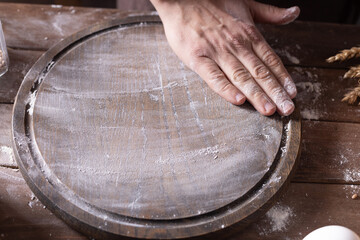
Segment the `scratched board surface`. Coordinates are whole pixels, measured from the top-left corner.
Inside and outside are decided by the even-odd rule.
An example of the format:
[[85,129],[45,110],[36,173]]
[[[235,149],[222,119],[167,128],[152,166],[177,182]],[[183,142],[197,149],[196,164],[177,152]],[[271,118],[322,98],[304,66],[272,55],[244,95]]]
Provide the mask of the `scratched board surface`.
[[[31,133],[27,142],[33,155],[41,160],[33,160],[46,180],[66,198],[75,197],[74,203],[91,213],[101,211],[103,221],[95,228],[106,229],[109,220],[117,216],[134,219],[170,221],[208,215],[242,198],[261,183],[268,174],[280,150],[286,151],[286,146],[281,146],[284,133],[284,122],[279,116],[269,117],[260,116],[250,105],[238,107],[228,103],[212,92],[196,74],[185,67],[169,48],[161,24],[142,24],[113,28],[87,37],[63,50],[61,56],[50,64],[39,85],[29,95],[26,113],[30,123]],[[50,191],[45,185],[38,188],[46,194]],[[15,140],[24,139],[15,131]],[[35,178],[35,173],[28,171],[30,178]],[[117,231],[108,228],[109,232]]]

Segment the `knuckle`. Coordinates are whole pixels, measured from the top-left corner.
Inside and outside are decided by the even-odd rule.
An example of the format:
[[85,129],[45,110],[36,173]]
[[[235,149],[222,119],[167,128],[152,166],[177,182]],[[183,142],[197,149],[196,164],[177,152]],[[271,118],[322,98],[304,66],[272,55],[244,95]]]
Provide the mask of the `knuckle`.
[[280,87],[273,87],[271,90],[271,94],[275,96],[282,96],[284,93],[283,89]]
[[227,39],[230,44],[234,47],[238,49],[242,49],[245,48],[246,45],[244,40],[243,36],[240,35],[242,34],[230,34]]
[[237,69],[233,71],[233,78],[234,82],[245,84],[246,84],[250,81],[252,81],[252,78],[248,71],[244,68],[237,68]]
[[285,92],[282,88],[278,88],[274,89],[271,93],[272,97],[273,98],[275,103],[278,104],[279,104],[286,100],[289,100],[289,98]]
[[264,60],[265,64],[269,66],[270,67],[276,67],[281,65],[281,61],[279,57],[269,49],[264,53]]
[[260,88],[256,87],[254,87],[251,92],[251,94],[255,99],[259,99],[264,97],[264,93],[263,92]]
[[270,79],[271,77],[271,75],[269,71],[264,65],[260,64],[255,66],[254,71],[255,78],[262,80]]
[[209,70],[209,73],[208,74],[210,83],[217,85],[220,81],[224,79],[224,77],[223,73],[216,69],[212,69],[214,70]]
[[243,27],[244,30],[247,35],[247,36],[252,42],[256,43],[261,41],[262,39],[262,37],[260,33],[254,25],[250,24],[244,24]]
[[206,49],[200,46],[197,46],[193,47],[190,51],[190,55],[193,57],[197,57],[197,58],[201,57],[205,57],[207,56],[207,52]]
[[200,42],[190,47],[190,49],[189,53],[191,57],[199,58],[204,57],[209,57],[210,53],[212,52],[211,49],[211,45],[210,45],[206,42]]
[[220,42],[218,42],[215,44],[217,52],[221,53],[226,54],[230,53],[230,51],[228,47],[228,44],[222,41]]
[[216,93],[222,93],[226,92],[231,88],[231,84],[228,82],[224,83],[218,84],[215,86],[214,85],[214,89]]

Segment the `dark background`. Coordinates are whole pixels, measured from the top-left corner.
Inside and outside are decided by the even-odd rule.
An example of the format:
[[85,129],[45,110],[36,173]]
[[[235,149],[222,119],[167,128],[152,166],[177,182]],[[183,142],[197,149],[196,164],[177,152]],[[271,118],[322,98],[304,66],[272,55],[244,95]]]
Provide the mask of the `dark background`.
[[[360,24],[360,0],[258,0],[261,2],[270,4],[281,7],[288,7],[296,5],[301,8],[301,14],[298,20],[309,21],[315,21],[336,23],[345,24]],[[0,0],[0,2],[32,3],[41,4],[55,4],[90,7],[114,8],[118,8],[122,10],[134,10],[140,6],[145,6],[141,9],[144,10],[149,9],[149,3],[145,0],[101,0],[47,0],[12,0],[4,1]]]

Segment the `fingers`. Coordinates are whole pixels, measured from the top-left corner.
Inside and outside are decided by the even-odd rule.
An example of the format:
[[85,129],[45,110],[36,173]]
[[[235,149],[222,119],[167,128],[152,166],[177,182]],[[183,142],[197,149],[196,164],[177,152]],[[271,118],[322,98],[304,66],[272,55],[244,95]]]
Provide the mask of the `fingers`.
[[[268,48],[262,47],[265,41],[254,25],[244,24],[240,24],[239,26],[246,35],[246,39],[250,39],[246,42],[238,38],[242,36],[237,36],[228,31],[226,34],[227,39],[231,39],[231,43],[228,52],[232,53],[242,64],[248,71],[256,82],[266,94],[276,105],[279,114],[287,116],[292,113],[295,107],[291,100],[296,94],[295,86],[292,85],[292,82],[290,77],[281,63],[280,59]],[[286,82],[286,88],[290,91],[289,95],[284,88]],[[260,55],[265,52],[265,56]],[[278,76],[280,80],[278,81]]]
[[247,53],[242,53],[237,56],[251,74],[255,80],[258,84],[276,105],[278,112],[282,115],[286,116],[292,113],[295,107],[289,96],[271,72],[268,67],[264,65],[262,61],[252,52],[248,51]]
[[242,104],[247,100],[243,93],[232,84],[226,77],[214,61],[206,57],[199,58],[194,66],[194,71],[196,71],[203,80],[208,84],[211,89],[222,97],[227,101],[233,104],[238,105]]
[[272,49],[265,41],[262,41],[258,43],[253,45],[253,49],[255,53],[261,60],[271,71],[275,77],[290,97],[291,99],[295,97],[297,93],[296,87],[291,77],[284,66],[280,59]]
[[300,12],[300,11],[299,7],[295,6],[287,9],[283,8],[280,8],[266,4],[261,3],[254,1],[249,1],[249,6],[252,11],[254,20],[256,22],[262,23],[281,24],[287,24],[293,21],[299,16]]
[[257,111],[264,115],[272,115],[276,111],[276,107],[263,90],[253,78],[246,68],[242,65],[236,57],[230,53],[226,53],[220,58],[218,63],[226,75],[233,85],[237,87],[246,97],[249,102],[255,107]]

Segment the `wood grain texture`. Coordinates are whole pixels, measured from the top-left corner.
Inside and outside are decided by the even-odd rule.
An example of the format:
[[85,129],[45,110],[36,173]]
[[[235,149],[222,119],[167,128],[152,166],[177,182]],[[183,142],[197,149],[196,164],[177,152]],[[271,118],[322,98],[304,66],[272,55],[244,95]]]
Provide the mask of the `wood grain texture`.
[[58,5],[15,4],[5,3],[0,3],[0,8],[6,7],[7,11],[1,11],[0,16],[2,20],[6,42],[9,47],[16,48],[46,51],[52,46],[65,38],[85,28],[103,21],[107,21],[111,19],[116,19],[123,18],[128,15],[115,9],[84,8],[78,7],[69,7]]
[[259,25],[259,28],[270,45],[281,58],[286,65],[309,67],[342,68],[352,66],[359,63],[359,59],[355,59],[341,63],[334,63],[330,64],[325,62],[325,59],[336,54],[341,50],[353,47],[358,45],[360,41],[360,36],[358,33],[360,30],[360,26],[356,25],[343,25],[326,23],[304,22],[295,22],[291,24],[282,26],[266,25]]
[[[341,102],[343,95],[356,85],[356,81],[351,79],[343,79],[341,76],[347,71],[343,69],[305,68],[295,67],[288,67],[289,72],[297,84],[298,94],[296,98],[297,106],[301,110],[303,119],[331,121],[354,122],[360,122],[360,112],[356,105],[351,105]],[[0,80],[1,87],[0,90],[0,102],[10,103],[14,101],[15,96],[25,74],[31,66],[43,52],[39,51],[15,50],[9,50],[11,62],[10,69]]]
[[[84,28],[105,20],[122,18],[128,15],[128,14],[112,9],[102,9],[71,7],[52,7],[48,5],[40,5],[18,4],[0,3],[0,8],[5,8],[8,10],[0,12],[0,17],[3,21],[4,29],[7,43],[9,47],[42,50],[47,50],[56,43],[70,35]],[[359,31],[360,27],[358,26],[305,22],[296,22],[291,24],[282,26],[262,25],[258,25],[261,32],[269,43],[279,55],[286,65],[291,65],[334,68],[353,66],[355,61],[350,61],[339,64],[328,64],[324,60],[345,48],[349,48],[357,45],[360,41]]]
[[351,184],[360,184],[360,168],[359,164],[360,152],[360,147],[358,143],[360,138],[360,124],[345,123],[306,121],[303,125],[302,134],[303,138],[302,143],[302,154],[300,163],[295,177],[293,181],[312,182],[346,183]]
[[46,239],[70,239],[85,240],[87,238],[73,230],[49,211],[34,195],[26,184],[18,169],[12,169],[0,167],[0,232],[1,238],[11,240]]
[[[256,222],[250,225],[242,231],[230,227],[225,229],[221,238],[230,240],[237,239],[246,239],[253,240],[257,239],[274,240],[283,240],[287,239],[300,240],[307,234],[313,230],[324,225],[337,224],[345,226],[352,229],[357,232],[360,232],[360,228],[358,222],[358,210],[360,201],[351,199],[352,194],[360,192],[359,185],[316,184],[306,183],[291,183],[287,192],[274,206],[273,211],[284,214],[285,220],[282,229],[277,228],[271,214],[265,215]],[[2,187],[0,189],[0,232],[4,239],[14,240],[23,239],[36,239],[40,240],[57,239],[88,239],[79,233],[74,231],[62,221],[52,214],[48,209],[44,209],[42,204],[35,198],[23,179],[20,173],[10,169],[0,167],[0,183]],[[214,237],[210,235],[205,239],[219,239],[219,237]]]
[[[311,121],[303,121],[302,128],[302,151],[299,166],[294,177],[293,182],[331,183],[358,184],[360,181],[360,176],[356,173],[360,172],[358,164],[358,159],[360,150],[358,144],[355,144],[360,136],[360,124],[331,122]],[[0,145],[5,147],[5,149],[11,148],[11,115],[13,105],[9,104],[0,104],[0,134]],[[17,167],[17,165],[7,152],[0,153],[0,163],[5,166]]]
[[13,103],[18,90],[24,77],[27,72],[35,62],[43,53],[42,51],[24,50],[19,50],[8,48],[8,52],[10,61],[10,64],[8,72],[0,78],[0,103]]
[[[259,239],[284,240],[288,239],[295,240],[302,240],[307,234],[316,229],[328,225],[339,225],[347,227],[358,233],[360,232],[360,227],[358,218],[359,214],[358,210],[360,205],[360,200],[351,200],[351,196],[355,193],[359,194],[360,189],[359,185],[316,184],[296,183],[292,183],[286,194],[261,220],[251,225],[241,233],[228,238],[232,240],[239,239]],[[229,229],[230,232],[235,229]]]
[[349,105],[346,103],[340,101],[345,93],[346,93],[356,85],[356,80],[352,79],[344,79],[341,77],[346,70],[339,69],[309,68],[291,67],[287,69],[295,82],[297,87],[298,93],[296,97],[297,105],[300,109],[301,115],[303,119],[328,121],[349,122],[360,122],[360,113],[358,105]]
[[14,140],[17,158],[21,171],[34,192],[44,204],[68,221],[92,236],[105,236],[120,235],[149,238],[177,238],[201,235],[258,215],[285,184],[293,170],[299,152],[300,138],[300,123],[296,114],[288,118],[262,116],[248,104],[241,107],[230,104],[210,90],[196,74],[185,68],[169,47],[161,25],[155,22],[157,18],[147,17],[125,19],[89,29],[91,35],[76,35],[46,53],[34,66],[26,76],[16,100],[14,111]]
[[[341,183],[358,183],[358,146],[357,124],[305,121],[303,132],[303,151],[299,171],[294,181],[312,181],[307,184],[299,183],[291,184],[290,191],[280,203],[275,205],[285,210],[290,208],[297,216],[290,216],[290,223],[280,231],[276,231],[270,217],[266,217],[247,228],[243,233],[234,233],[239,229],[225,229],[224,236],[228,231],[233,239],[300,239],[314,228],[330,224],[340,224],[351,228],[359,233],[357,212],[358,201],[350,200],[351,195],[358,192],[358,186],[326,184],[316,184],[316,182]],[[295,76],[297,82],[321,82],[321,95],[313,102],[317,87],[306,83],[297,88],[300,93],[296,101],[306,104],[301,110],[312,109],[317,111],[305,111],[307,118],[334,121],[339,121],[358,122],[358,108],[339,103],[342,94],[356,83],[346,80],[338,79],[346,70],[312,69],[313,66],[335,68],[343,68],[359,62],[354,61],[329,65],[322,60],[344,48],[348,48],[358,44],[358,26],[305,23],[298,22],[287,26],[266,26],[259,28],[287,65],[298,65],[291,62],[295,56],[299,61],[299,66],[309,66],[310,68],[292,70],[299,76]],[[25,182],[17,183],[16,179],[7,175],[20,177],[20,173],[6,168],[0,168],[1,183],[0,194],[0,234],[7,239],[47,239],[51,238],[66,239],[86,239],[80,234],[75,232],[35,201],[35,209],[29,207],[31,193]],[[87,12],[100,12],[97,19],[108,18],[107,11],[111,12],[114,10],[66,8],[62,10],[48,6],[19,5],[0,3],[3,10],[0,14],[2,19],[6,18],[6,23],[10,30],[6,36],[16,49],[41,49],[45,50],[63,38],[58,30],[53,30],[46,26],[47,31],[43,31],[45,18],[54,25],[57,12],[65,11],[65,18],[72,14],[86,15],[86,18],[77,17],[75,26],[61,25],[63,34],[67,36],[71,33],[86,26],[87,19],[96,22]],[[0,141],[2,145],[8,146],[9,126],[11,115],[11,105],[1,105]],[[19,83],[12,85],[2,81],[0,98],[6,96],[1,102],[12,102]],[[0,155],[0,161],[8,162],[8,155]],[[20,24],[21,21],[26,22],[27,17],[34,19],[26,24]],[[10,26],[17,26],[21,31],[17,32]],[[315,74],[321,78],[314,79]],[[39,16],[37,24],[35,17]],[[323,114],[325,108],[328,114]],[[18,60],[22,60],[21,53]],[[19,13],[17,9],[24,10]]]

